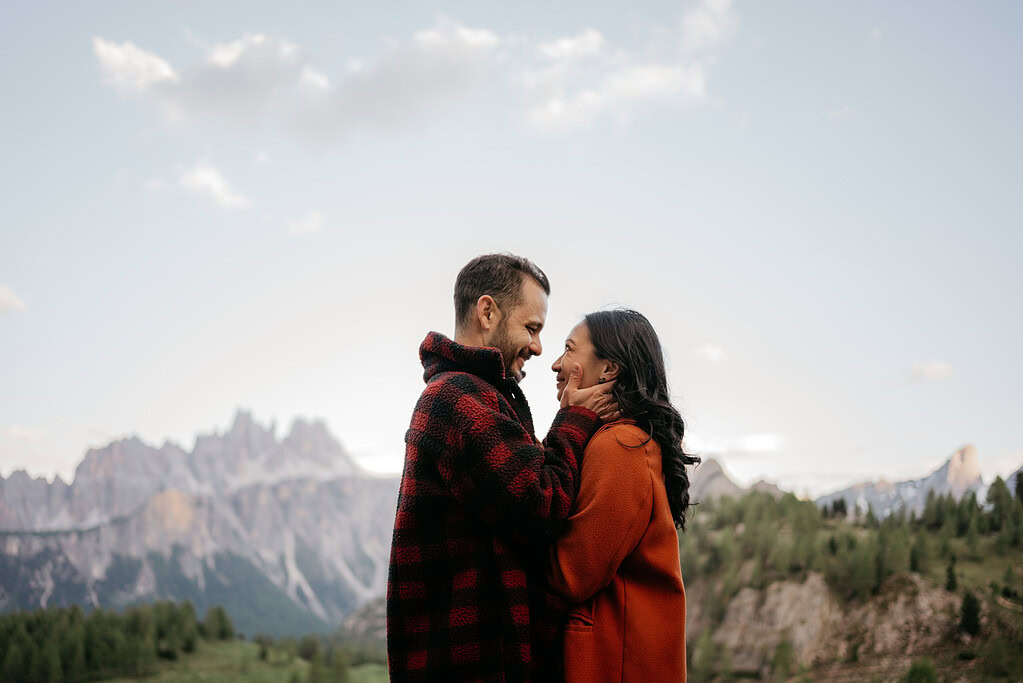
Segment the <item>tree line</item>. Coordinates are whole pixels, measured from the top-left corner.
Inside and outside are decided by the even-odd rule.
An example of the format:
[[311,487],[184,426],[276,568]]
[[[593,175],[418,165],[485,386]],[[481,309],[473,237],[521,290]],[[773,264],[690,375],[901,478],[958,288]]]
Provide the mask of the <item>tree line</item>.
[[200,622],[190,601],[178,604],[166,601],[129,608],[122,613],[98,608],[86,613],[79,607],[56,608],[0,615],[0,681],[47,681],[51,683],[75,683],[119,676],[143,676],[155,673],[159,659],[175,659],[181,655],[194,652],[200,639],[229,640],[234,638],[234,627],[223,607],[215,606],[208,609]]

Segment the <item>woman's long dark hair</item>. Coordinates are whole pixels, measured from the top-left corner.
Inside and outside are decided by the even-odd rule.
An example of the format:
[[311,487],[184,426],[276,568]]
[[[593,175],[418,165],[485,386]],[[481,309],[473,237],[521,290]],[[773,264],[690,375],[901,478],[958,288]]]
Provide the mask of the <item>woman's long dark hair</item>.
[[618,309],[591,313],[584,317],[598,358],[618,363],[620,369],[612,391],[623,417],[634,419],[660,447],[665,486],[671,514],[676,527],[685,530],[685,514],[690,502],[688,473],[685,466],[699,464],[700,458],[683,452],[684,422],[682,416],[671,402],[662,348],[657,335],[647,318],[634,310]]

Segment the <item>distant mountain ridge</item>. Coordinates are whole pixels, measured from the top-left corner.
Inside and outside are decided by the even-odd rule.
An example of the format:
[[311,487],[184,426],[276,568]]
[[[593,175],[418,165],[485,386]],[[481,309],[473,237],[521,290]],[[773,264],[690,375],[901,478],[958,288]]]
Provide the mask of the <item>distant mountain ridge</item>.
[[71,483],[34,479],[18,471],[0,483],[0,610],[70,604],[117,607],[158,598],[190,599],[201,609],[210,604],[225,604],[243,632],[302,633],[332,628],[364,601],[384,592],[398,480],[371,476],[356,464],[321,422],[296,421],[284,439],[276,439],[273,426],[261,427],[246,411],[239,411],[227,433],[198,436],[190,453],[169,442],[157,450],[133,436],[87,452]]
[[727,496],[738,497],[750,491],[761,491],[780,498],[785,492],[775,485],[763,480],[758,481],[748,488],[743,488],[730,479],[719,462],[711,456],[707,456],[698,466],[688,468],[690,479],[690,500],[696,502],[702,500]]
[[175,490],[209,496],[224,496],[251,485],[298,479],[326,480],[346,476],[368,476],[366,472],[346,454],[322,421],[296,420],[285,437],[278,441],[275,436],[275,426],[263,427],[255,422],[249,412],[238,411],[229,430],[223,434],[199,435],[190,453],[170,441],[158,449],[148,445],[135,436],[117,440],[102,448],[90,449],[76,469],[73,481],[70,485],[57,478],[51,484],[42,478],[32,478],[20,469],[6,479],[0,476],[0,530],[61,530],[92,527],[136,510],[150,496],[163,490]]
[[952,494],[957,500],[970,491],[979,492],[984,488],[976,447],[965,445],[952,454],[944,464],[930,474],[920,479],[892,483],[882,480],[863,482],[815,499],[818,506],[830,506],[835,500],[844,499],[848,510],[852,511],[858,507],[863,514],[869,509],[882,518],[903,508],[920,514],[923,510],[928,493],[932,491],[939,495]]

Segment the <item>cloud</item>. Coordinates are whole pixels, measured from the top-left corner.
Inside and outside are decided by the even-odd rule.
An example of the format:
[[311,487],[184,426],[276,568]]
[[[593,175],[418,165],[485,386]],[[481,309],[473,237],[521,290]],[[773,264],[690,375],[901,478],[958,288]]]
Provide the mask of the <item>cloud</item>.
[[605,45],[605,40],[602,34],[594,29],[586,29],[578,35],[559,39],[539,46],[538,50],[543,56],[553,59],[576,59],[595,55],[601,52]]
[[288,230],[291,235],[301,235],[319,231],[323,229],[324,225],[324,220],[322,214],[317,211],[312,211],[304,218],[290,221],[288,225]]
[[606,117],[625,124],[652,105],[667,105],[679,108],[695,106],[707,99],[707,68],[713,57],[712,50],[725,42],[733,34],[737,21],[729,0],[703,0],[684,13],[679,30],[671,37],[672,48],[658,58],[650,56],[652,49],[635,52],[609,47],[603,35],[593,28],[536,47],[534,64],[524,70],[520,79],[527,102],[526,121],[540,129],[550,131],[566,131],[589,128]]
[[909,372],[909,379],[912,381],[927,381],[942,380],[950,378],[953,373],[952,367],[945,362],[934,360],[914,363]]
[[751,455],[775,453],[784,449],[788,442],[788,438],[784,435],[769,433],[761,433],[739,436],[722,436],[705,439],[695,435],[687,435],[685,441],[687,448],[699,453],[727,454],[736,455]]
[[433,108],[462,95],[480,85],[499,41],[497,35],[484,29],[469,28],[451,20],[439,19],[434,27],[416,32],[408,40],[391,45],[376,62],[352,61],[344,73],[334,79],[317,67],[297,45],[262,33],[246,34],[231,42],[211,46],[203,57],[179,72],[164,59],[129,42],[117,44],[100,37],[94,38],[94,51],[107,84],[121,91],[141,96],[155,104],[170,122],[187,123],[222,120],[235,124],[256,125],[269,122],[312,137],[338,136],[362,127],[404,125],[414,121]]
[[407,41],[394,45],[374,63],[353,62],[337,87],[310,88],[303,94],[291,117],[291,125],[304,132],[319,137],[342,135],[357,129],[403,127],[421,119],[429,112],[465,96],[483,84],[500,40],[496,34],[488,30],[468,28],[456,22],[441,19],[434,28],[417,32]]
[[0,436],[19,441],[33,442],[40,441],[44,436],[41,431],[16,425],[12,425],[0,430]]
[[390,40],[381,54],[371,59],[350,58],[338,74],[325,71],[298,45],[264,33],[247,33],[232,41],[208,46],[194,62],[179,68],[162,57],[129,41],[117,43],[96,35],[92,46],[106,85],[153,104],[170,123],[189,124],[222,121],[236,127],[272,125],[317,141],[346,136],[363,129],[389,129],[414,125],[433,112],[465,98],[489,84],[516,84],[506,93],[509,108],[523,108],[527,123],[546,131],[569,131],[588,128],[607,118],[624,125],[649,108],[662,105],[682,109],[707,101],[707,74],[716,52],[735,32],[739,22],[729,0],[695,0],[670,31],[654,33],[648,45],[632,50],[613,45],[594,27],[546,41],[506,39],[485,28],[473,28],[446,17],[400,41]]
[[27,307],[23,300],[16,294],[12,288],[4,285],[0,285],[0,313],[17,312],[23,312],[27,310]]
[[139,47],[130,41],[119,44],[97,37],[93,37],[93,50],[102,71],[105,83],[126,94],[142,92],[168,84],[178,83],[181,79],[170,64],[158,56]]
[[236,191],[217,168],[205,162],[200,162],[191,168],[179,170],[178,184],[183,189],[191,193],[209,198],[225,209],[243,209],[251,207],[251,202],[248,198]]
[[695,354],[711,362],[720,362],[726,358],[726,354],[723,348],[714,344],[705,344],[693,350]]
[[682,45],[685,50],[694,53],[705,52],[724,44],[734,33],[739,23],[731,7],[731,0],[703,0],[685,12],[682,19]]

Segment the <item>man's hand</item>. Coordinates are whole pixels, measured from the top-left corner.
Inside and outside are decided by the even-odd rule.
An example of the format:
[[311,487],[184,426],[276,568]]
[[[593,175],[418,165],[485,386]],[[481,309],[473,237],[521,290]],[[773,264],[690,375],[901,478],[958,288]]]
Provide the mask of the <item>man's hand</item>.
[[582,372],[581,366],[577,363],[572,366],[566,386],[562,394],[561,407],[578,406],[587,408],[596,413],[603,423],[607,423],[615,421],[621,417],[618,405],[611,393],[614,381],[596,385],[583,389],[579,388]]

